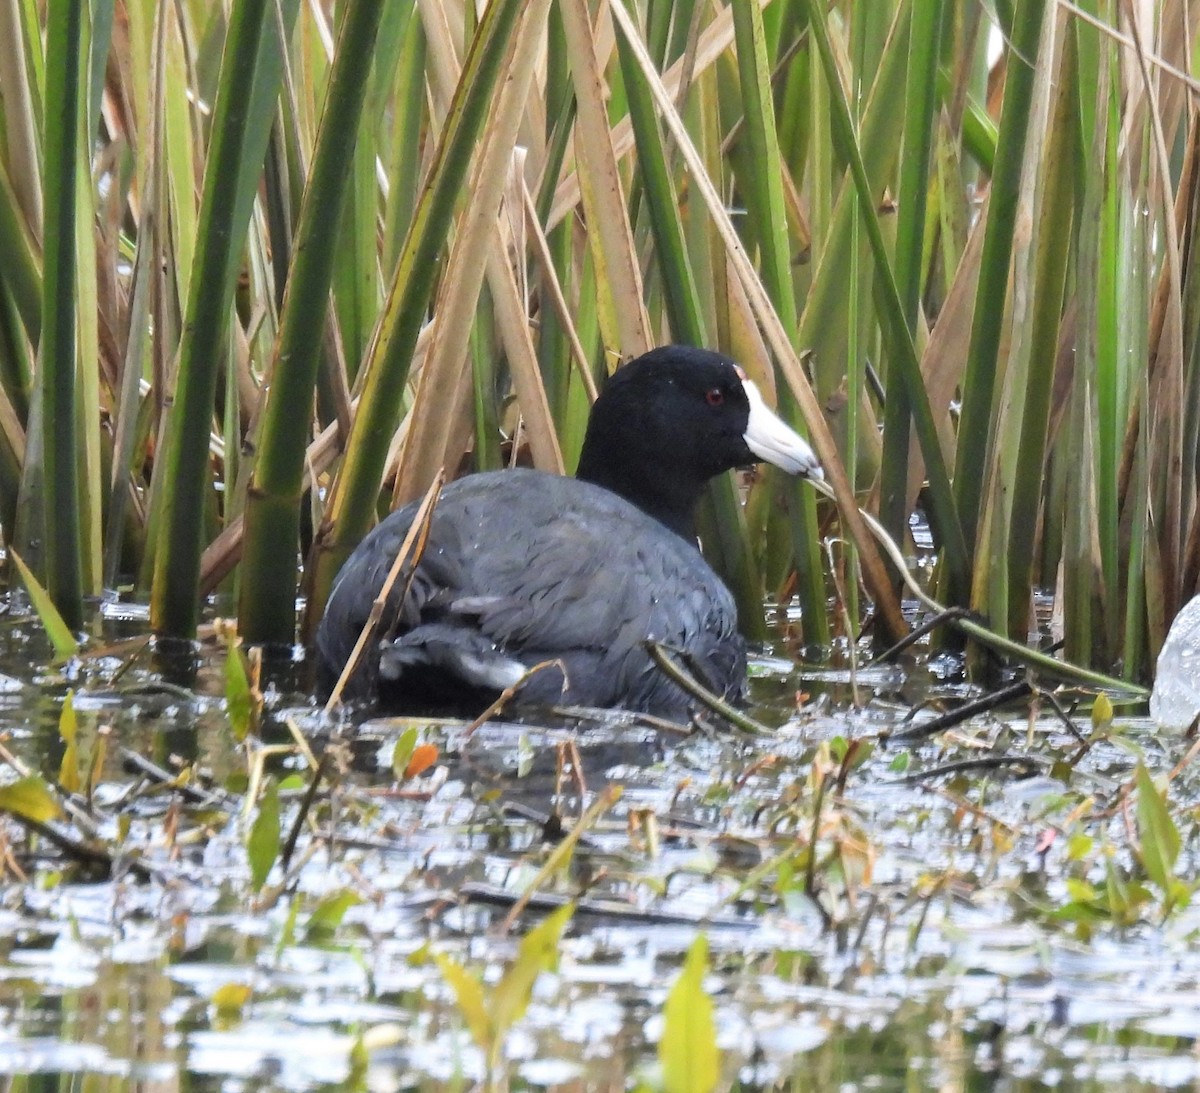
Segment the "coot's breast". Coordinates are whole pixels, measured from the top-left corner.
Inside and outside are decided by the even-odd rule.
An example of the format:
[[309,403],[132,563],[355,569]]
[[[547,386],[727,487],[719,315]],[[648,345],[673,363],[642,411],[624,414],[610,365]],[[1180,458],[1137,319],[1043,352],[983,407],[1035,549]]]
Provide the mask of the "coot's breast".
[[[741,694],[745,671],[745,652],[731,595],[694,546],[614,493],[586,482],[521,469],[473,475],[447,485],[434,512],[429,543],[403,606],[395,589],[383,620],[397,638],[397,654],[384,653],[385,666],[403,662],[404,669],[393,685],[379,675],[380,645],[375,641],[348,694],[390,706],[457,709],[486,697],[489,687],[479,681],[502,678],[516,664],[530,667],[546,660],[561,659],[566,675],[554,668],[535,675],[519,692],[519,702],[611,706],[677,716],[689,709],[689,698],[656,669],[642,645],[649,637],[684,651],[711,688],[731,698]],[[318,633],[317,648],[323,682],[330,687],[348,658],[417,509],[412,504],[384,519],[353,553],[339,575]]]

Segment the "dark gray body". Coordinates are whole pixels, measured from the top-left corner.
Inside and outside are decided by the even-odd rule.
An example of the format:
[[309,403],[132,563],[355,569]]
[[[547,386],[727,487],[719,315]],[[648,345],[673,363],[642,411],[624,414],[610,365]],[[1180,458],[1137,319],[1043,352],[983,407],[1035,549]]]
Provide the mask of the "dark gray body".
[[[375,640],[346,697],[377,698],[381,706],[409,710],[480,710],[499,689],[480,682],[493,664],[501,674],[518,662],[528,667],[550,658],[564,661],[567,679],[555,668],[538,673],[518,692],[518,703],[621,707],[669,716],[685,715],[691,700],[654,666],[642,644],[649,637],[686,652],[695,670],[715,692],[737,699],[745,682],[745,646],[737,631],[734,599],[695,546],[614,493],[584,481],[521,469],[472,475],[446,486],[434,514],[429,542],[403,607],[395,589],[379,632],[396,636],[382,645],[384,672],[380,673],[381,642]],[[412,504],[389,516],[360,544],[340,572],[316,637],[322,685],[328,690],[346,662],[417,510]],[[464,678],[463,662],[479,666],[473,682]]]

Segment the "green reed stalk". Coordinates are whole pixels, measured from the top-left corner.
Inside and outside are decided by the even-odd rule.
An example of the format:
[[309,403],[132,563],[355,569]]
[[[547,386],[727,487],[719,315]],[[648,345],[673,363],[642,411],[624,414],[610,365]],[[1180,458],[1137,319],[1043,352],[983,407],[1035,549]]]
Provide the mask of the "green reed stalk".
[[[966,550],[974,553],[982,492],[980,486],[986,474],[993,398],[1006,303],[1010,261],[1024,154],[1046,0],[1020,0],[1011,42],[995,167],[992,179],[971,340],[963,386],[955,468],[954,498]],[[947,595],[950,602],[961,603],[961,595]],[[955,585],[962,593],[967,585]]]
[[849,164],[861,214],[875,262],[876,301],[889,358],[896,367],[899,381],[905,383],[929,480],[929,519],[941,548],[951,589],[964,598],[969,584],[969,558],[921,373],[912,336],[906,323],[866,172],[831,47],[822,6],[809,2],[810,26],[817,44],[830,94],[833,136]]
[[[933,0],[913,7],[905,101],[903,155],[900,166],[896,253],[896,280],[905,319],[914,341],[917,337],[921,298],[925,223],[934,127],[937,115],[937,74],[941,45],[944,0]],[[879,511],[881,523],[897,543],[904,543],[908,527],[907,495],[911,408],[904,383],[890,385],[885,407]]]
[[[201,200],[198,237],[179,360],[175,399],[166,430],[165,475],[151,602],[151,622],[157,634],[187,638],[194,634],[199,614],[198,583],[209,466],[209,442],[218,374],[225,352],[231,305],[244,237],[275,111],[268,107],[277,94],[282,72],[282,45],[275,33],[277,5],[271,0],[241,0],[233,7],[223,58]],[[285,31],[295,16],[296,4],[285,4]]]
[[[733,13],[743,111],[743,134],[747,148],[743,184],[760,251],[761,277],[771,300],[786,330],[794,333],[798,328],[795,293],[791,272],[791,248],[783,192],[783,162],[778,143],[762,14],[757,4],[734,4]],[[815,495],[801,483],[788,482],[786,489],[794,555],[806,640],[827,645],[829,638],[823,568],[818,540]],[[778,384],[781,415],[803,432],[803,423],[796,400],[785,383]]]
[[41,361],[37,381],[48,438],[43,450],[45,465],[42,526],[46,586],[55,605],[71,629],[80,629],[83,619],[83,580],[80,499],[78,468],[76,326],[76,189],[79,171],[78,139],[83,103],[83,0],[52,0],[48,8],[44,172],[45,240],[42,312],[45,318],[40,349]]
[[374,515],[388,445],[397,422],[401,398],[433,285],[431,271],[446,242],[457,198],[508,54],[508,42],[523,6],[522,0],[495,0],[485,11],[468,53],[436,154],[399,259],[366,370],[360,401],[325,521],[319,530],[306,580],[309,588],[309,626],[319,619],[334,578],[346,556],[367,531]]
[[264,413],[254,474],[247,497],[242,577],[239,594],[239,628],[249,642],[291,643],[295,633],[296,568],[282,561],[296,557],[305,450],[311,427],[311,407],[322,350],[329,294],[348,173],[353,157],[372,54],[384,5],[374,0],[350,0],[344,14],[299,221]]
[[[622,30],[616,35],[621,69],[638,151],[640,175],[647,204],[647,212],[655,243],[655,258],[663,281],[664,301],[673,340],[697,346],[711,345],[684,236],[675,187],[671,178],[662,135],[657,120],[653,99]],[[704,551],[733,592],[738,606],[739,624],[744,632],[760,641],[767,636],[762,607],[762,582],[748,538],[746,523],[732,476],[726,474],[711,484],[700,517]]]

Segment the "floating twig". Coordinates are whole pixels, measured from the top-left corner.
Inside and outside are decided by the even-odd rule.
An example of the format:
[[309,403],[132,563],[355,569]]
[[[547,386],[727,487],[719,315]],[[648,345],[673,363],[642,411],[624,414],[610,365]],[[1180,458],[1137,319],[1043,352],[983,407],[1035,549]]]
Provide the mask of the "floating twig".
[[[1068,661],[1060,660],[992,631],[980,623],[968,612],[965,617],[950,620],[957,629],[995,651],[1003,653],[1028,666],[1095,687],[1144,699],[1149,697],[1149,692],[1145,687],[1076,665]],[[896,568],[905,584],[916,598],[929,610],[944,616],[949,609],[928,595],[911,573],[900,549],[878,520],[860,508],[861,517]],[[831,499],[835,497],[828,484],[820,480],[810,479],[808,484]]]
[[948,775],[996,770],[1006,767],[1019,767],[1024,769],[1019,772],[1027,776],[1043,772],[1044,764],[1034,757],[1026,755],[997,755],[947,763],[924,770],[907,774],[895,779],[890,780],[890,784],[918,784],[925,780]]
[[501,712],[517,693],[535,674],[552,667],[557,667],[563,675],[565,684],[569,684],[566,666],[561,659],[556,658],[542,661],[529,668],[515,683],[504,689],[498,697],[476,718],[465,727],[468,740],[477,729]]
[[771,730],[743,713],[699,682],[671,658],[671,653],[682,654],[668,646],[648,638],[643,644],[655,665],[673,682],[711,711],[741,730],[754,735],[771,735]]
[[889,733],[881,733],[879,739],[883,742],[893,741],[906,742],[923,739],[953,727],[975,716],[1032,694],[1034,689],[1029,681],[1024,679],[966,703],[956,709],[909,728]]
[[506,934],[511,930],[517,919],[546,879],[568,860],[580,838],[621,796],[621,788],[609,785],[584,812],[572,828],[549,854],[546,861],[527,886],[523,894],[517,899],[499,927],[501,933]]
[[215,807],[232,811],[236,811],[238,804],[232,797],[219,791],[203,789],[186,782],[181,782],[178,775],[174,774],[129,748],[122,745],[119,750],[123,764],[126,769],[141,775],[156,785],[169,787],[190,803],[205,807]]
[[92,845],[70,837],[48,824],[14,812],[7,812],[13,819],[28,830],[37,834],[51,844],[69,858],[84,866],[102,866],[109,876],[119,861],[142,880],[153,880],[158,872],[154,868],[132,856],[114,854],[101,846]]
[[469,902],[500,907],[512,907],[522,900],[522,908],[547,913],[573,902],[576,908],[576,915],[590,915],[617,920],[632,925],[674,925],[747,929],[756,927],[755,923],[744,919],[727,916],[691,915],[679,912],[655,912],[632,907],[614,901],[571,897],[559,894],[540,892],[524,897],[520,894],[495,885],[478,882],[467,882],[460,887],[459,894]]
[[897,658],[899,654],[941,626],[951,624],[959,619],[968,618],[979,619],[976,614],[963,607],[951,607],[940,611],[917,627],[904,637],[874,658],[868,665],[868,668],[880,663],[888,663]]

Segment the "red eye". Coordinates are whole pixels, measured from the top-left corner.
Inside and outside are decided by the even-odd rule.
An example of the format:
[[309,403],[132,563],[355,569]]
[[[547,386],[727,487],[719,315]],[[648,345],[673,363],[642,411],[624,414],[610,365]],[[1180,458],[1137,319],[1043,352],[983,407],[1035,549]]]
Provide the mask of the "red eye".
[[707,391],[705,396],[708,404],[714,407],[719,406],[724,402],[725,394],[723,390],[719,388],[714,388]]

